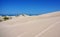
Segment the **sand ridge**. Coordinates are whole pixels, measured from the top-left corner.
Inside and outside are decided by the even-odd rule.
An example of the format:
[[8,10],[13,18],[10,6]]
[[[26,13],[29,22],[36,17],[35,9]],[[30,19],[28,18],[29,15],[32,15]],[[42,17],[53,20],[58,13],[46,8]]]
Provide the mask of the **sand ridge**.
[[55,12],[41,15],[35,16],[26,16],[28,15],[24,16],[21,16],[14,18],[10,20],[5,21],[0,23],[0,37],[60,37],[59,33],[60,34],[59,30],[60,31],[59,27],[60,29],[60,11],[57,12]]

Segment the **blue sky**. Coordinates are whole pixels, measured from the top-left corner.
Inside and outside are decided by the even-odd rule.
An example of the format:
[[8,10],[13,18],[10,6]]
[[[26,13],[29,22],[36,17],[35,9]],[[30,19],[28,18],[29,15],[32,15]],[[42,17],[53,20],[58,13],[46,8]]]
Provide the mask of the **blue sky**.
[[36,14],[34,15],[38,14],[42,14],[50,12],[60,11],[60,0],[0,0],[0,16],[1,14],[4,15],[10,15],[23,14],[31,14],[33,15]]

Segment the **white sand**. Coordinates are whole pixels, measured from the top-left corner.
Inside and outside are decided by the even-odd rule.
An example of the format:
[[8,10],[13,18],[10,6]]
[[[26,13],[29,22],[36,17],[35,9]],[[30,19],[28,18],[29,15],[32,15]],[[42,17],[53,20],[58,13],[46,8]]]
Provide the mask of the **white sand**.
[[60,10],[59,12],[55,12],[41,15],[35,16],[20,16],[7,21],[1,22],[0,23],[0,37],[60,37]]

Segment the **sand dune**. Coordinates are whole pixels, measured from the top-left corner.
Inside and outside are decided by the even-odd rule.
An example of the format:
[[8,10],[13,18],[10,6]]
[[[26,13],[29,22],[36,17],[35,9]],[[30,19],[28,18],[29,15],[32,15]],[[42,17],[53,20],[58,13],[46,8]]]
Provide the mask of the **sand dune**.
[[21,16],[14,18],[10,20],[5,21],[0,23],[0,37],[60,37],[60,11],[56,12],[40,15],[36,16],[27,16],[27,15],[25,16]]

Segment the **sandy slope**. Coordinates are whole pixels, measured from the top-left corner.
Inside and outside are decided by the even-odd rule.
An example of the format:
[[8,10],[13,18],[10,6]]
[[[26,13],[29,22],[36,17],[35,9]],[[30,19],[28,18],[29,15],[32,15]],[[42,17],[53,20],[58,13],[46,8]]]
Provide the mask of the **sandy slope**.
[[52,12],[54,13],[50,13],[37,16],[20,16],[16,18],[6,21],[0,23],[0,37],[60,37],[60,12]]

